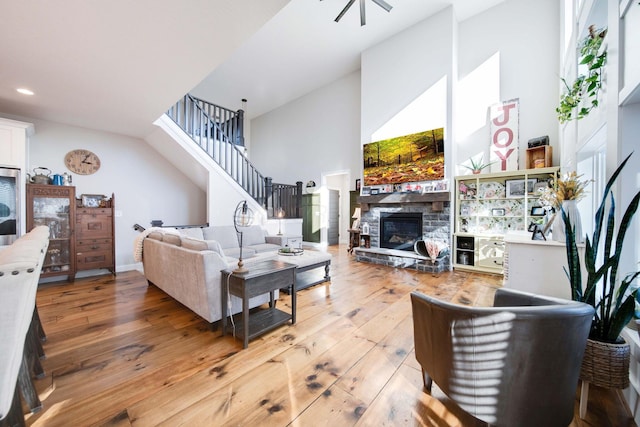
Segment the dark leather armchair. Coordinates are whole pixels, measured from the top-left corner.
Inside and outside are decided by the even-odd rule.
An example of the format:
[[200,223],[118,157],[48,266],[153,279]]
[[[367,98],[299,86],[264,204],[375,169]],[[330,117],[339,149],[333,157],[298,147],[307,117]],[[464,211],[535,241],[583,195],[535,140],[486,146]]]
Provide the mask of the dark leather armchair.
[[493,307],[477,307],[463,306],[441,301],[417,292],[411,293],[416,357],[422,368],[426,392],[430,393],[432,381],[449,397],[465,411],[490,425],[503,426],[567,426],[572,421],[579,372],[594,311],[592,307],[583,303],[535,295],[507,289],[498,289],[495,295]]

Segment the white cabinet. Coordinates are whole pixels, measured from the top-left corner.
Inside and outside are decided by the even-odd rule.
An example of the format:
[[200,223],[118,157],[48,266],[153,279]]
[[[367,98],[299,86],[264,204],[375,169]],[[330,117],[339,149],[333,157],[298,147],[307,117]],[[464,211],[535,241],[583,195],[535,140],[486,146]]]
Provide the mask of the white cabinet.
[[478,266],[491,269],[503,269],[503,259],[505,243],[501,237],[481,237],[477,239],[478,241]]
[[[29,147],[28,146],[29,138],[34,132],[34,124],[2,118],[0,118],[0,166],[6,166],[19,169],[21,173],[19,194],[26,195],[26,174],[28,171],[29,158],[28,160]],[[22,202],[19,211],[19,217],[23,219],[18,222],[20,225],[19,235],[23,235],[26,231],[25,222],[26,214],[26,208]]]
[[28,160],[28,137],[33,134],[33,124],[2,118],[0,118],[0,164],[21,169],[26,174]]
[[[543,295],[567,299],[571,299],[571,293],[569,281],[564,271],[567,265],[566,247],[564,243],[551,240],[531,240],[531,233],[525,232],[514,232],[507,234],[504,238],[505,246],[504,287]],[[584,260],[584,243],[578,246],[580,258]],[[583,264],[582,269],[582,277],[586,279],[586,271]]]
[[505,248],[503,239],[505,234],[512,231],[526,231],[531,222],[542,224],[545,219],[539,203],[540,189],[555,184],[559,167],[546,167],[488,174],[468,175],[455,177],[455,215],[454,252],[453,256],[454,268],[502,274]]

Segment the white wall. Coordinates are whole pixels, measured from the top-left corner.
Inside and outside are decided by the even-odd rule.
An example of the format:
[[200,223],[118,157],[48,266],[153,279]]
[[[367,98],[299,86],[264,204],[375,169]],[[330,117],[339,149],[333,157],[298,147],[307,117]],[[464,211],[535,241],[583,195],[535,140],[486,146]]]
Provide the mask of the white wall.
[[[537,136],[548,135],[553,149],[554,165],[559,165],[560,157],[558,141],[559,133],[555,110],[559,100],[559,77],[560,3],[556,0],[542,0],[533,2],[526,0],[511,0],[500,4],[459,24],[459,77],[462,81],[486,61],[498,54],[499,60],[499,92],[491,96],[483,91],[482,83],[470,88],[471,93],[459,93],[460,97],[474,98],[482,93],[487,102],[474,112],[485,123],[468,136],[462,135],[456,142],[458,150],[457,164],[484,149],[488,160],[489,128],[486,118],[487,108],[494,102],[519,98],[520,103],[519,130],[519,169],[525,168],[527,141]],[[456,120],[470,120],[463,117],[456,117]]]
[[[352,172],[352,182],[362,174],[361,147],[354,144],[357,139],[361,144],[371,142],[372,135],[444,78],[447,86],[447,101],[434,100],[446,110],[447,176],[464,172],[452,166],[479,152],[485,152],[488,160],[489,136],[487,110],[492,103],[515,98],[520,100],[520,138],[519,165],[524,167],[528,139],[548,134],[555,149],[554,164],[559,164],[558,127],[555,110],[558,100],[559,6],[555,0],[546,0],[534,3],[523,0],[511,0],[460,23],[456,22],[454,10],[449,8],[365,51],[361,57],[360,102],[356,99],[358,74],[354,73],[276,110],[254,119],[251,123],[251,161],[279,182],[307,181],[311,179],[318,182],[322,172],[346,169]],[[471,113],[477,125],[472,132],[460,132],[460,137],[456,137],[459,128],[469,122],[467,99],[482,99]],[[485,68],[493,72],[473,85],[458,84],[487,62],[494,62]],[[494,93],[484,92],[485,86],[495,87]],[[425,127],[430,123],[429,117],[424,118]]]
[[[361,143],[368,143],[374,140],[372,136],[391,121],[418,98],[445,78],[448,86],[455,80],[453,75],[454,55],[454,32],[455,26],[452,7],[439,13],[363,52],[361,61],[362,73],[362,102]],[[430,129],[430,117],[424,116],[425,127],[421,129],[413,129],[399,134],[406,134]],[[447,100],[436,99],[438,106],[448,111]],[[445,123],[440,122],[434,126],[445,127],[446,140],[452,130],[447,128]],[[446,122],[449,113],[442,116]]]
[[260,116],[251,120],[251,141],[250,160],[265,175],[273,177],[274,182],[292,184],[298,181],[306,182],[313,179],[320,186],[322,172],[351,171],[351,188],[355,188],[355,179],[361,174],[360,121],[360,72],[355,72],[271,112]]
[[132,228],[135,223],[149,228],[151,220],[160,219],[167,225],[196,224],[206,222],[206,195],[180,172],[142,140],[130,137],[34,119],[25,119],[35,125],[35,132],[30,141],[30,169],[41,166],[46,167],[56,173],[69,172],[64,165],[64,156],[70,150],[80,148],[91,150],[101,158],[101,168],[96,174],[85,176],[72,174],[77,194],[115,194],[115,210],[120,216],[115,217],[116,270],[121,271],[134,268],[133,253],[133,241],[139,233]]

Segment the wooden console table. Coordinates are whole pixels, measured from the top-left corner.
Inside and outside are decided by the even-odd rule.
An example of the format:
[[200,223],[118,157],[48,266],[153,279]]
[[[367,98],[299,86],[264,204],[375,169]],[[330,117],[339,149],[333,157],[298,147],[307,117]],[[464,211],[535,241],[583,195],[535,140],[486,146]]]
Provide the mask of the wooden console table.
[[348,229],[349,235],[349,242],[348,253],[351,254],[353,253],[353,249],[360,246],[360,230],[358,229]]
[[[228,295],[233,295],[242,299],[242,320],[236,326],[236,335],[243,338],[243,348],[248,348],[248,341],[289,321],[294,325],[296,320],[296,265],[274,260],[251,264],[247,273],[234,273],[232,269],[222,270],[221,283],[222,290],[221,294],[222,316],[222,336],[227,333]],[[274,294],[277,289],[291,287],[291,313],[287,313],[276,308]],[[266,293],[270,294],[269,309],[260,310],[249,315],[249,299]]]

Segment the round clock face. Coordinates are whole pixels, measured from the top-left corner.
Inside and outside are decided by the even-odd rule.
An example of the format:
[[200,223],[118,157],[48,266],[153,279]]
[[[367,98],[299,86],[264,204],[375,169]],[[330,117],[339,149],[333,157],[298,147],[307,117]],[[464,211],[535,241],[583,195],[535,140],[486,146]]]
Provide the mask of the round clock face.
[[100,167],[100,160],[98,156],[89,150],[79,149],[75,149],[66,154],[65,159],[65,165],[72,172],[83,175],[89,175],[97,172]]

